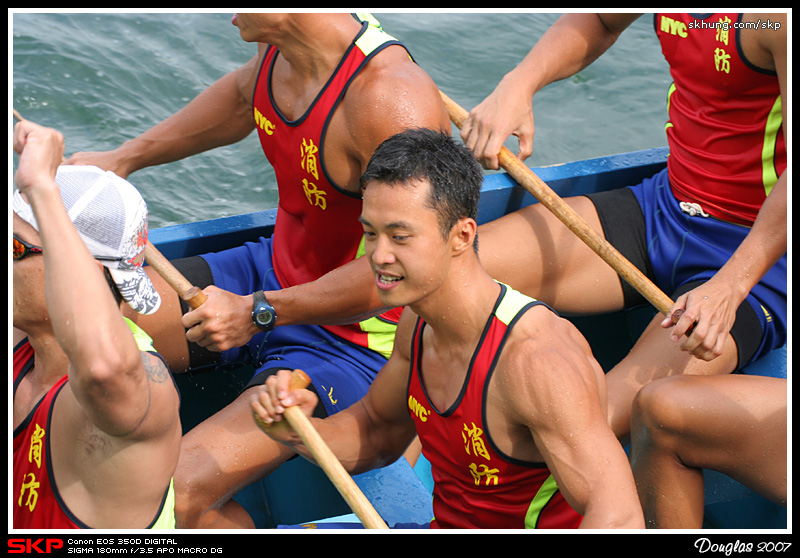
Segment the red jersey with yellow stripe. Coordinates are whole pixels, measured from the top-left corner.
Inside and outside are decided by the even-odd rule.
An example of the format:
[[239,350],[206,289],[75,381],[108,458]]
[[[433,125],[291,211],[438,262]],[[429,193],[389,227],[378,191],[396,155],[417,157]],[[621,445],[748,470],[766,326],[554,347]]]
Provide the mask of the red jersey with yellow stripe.
[[578,528],[583,518],[567,504],[545,463],[524,462],[505,455],[495,446],[485,421],[485,394],[497,361],[513,325],[526,310],[539,303],[501,284],[501,293],[474,354],[460,396],[449,409],[436,409],[426,394],[422,364],[424,320],[419,319],[413,336],[408,394],[409,411],[415,423],[424,456],[430,461],[434,487],[432,528],[514,529],[519,528],[560,529]]
[[[12,493],[13,529],[86,529],[91,528],[76,517],[61,497],[55,482],[50,456],[50,435],[53,406],[58,395],[67,384],[69,376],[65,375],[53,385],[31,412],[13,432],[13,489]],[[33,368],[35,360],[34,350],[27,339],[13,350],[13,372],[14,392],[21,381]],[[174,484],[170,481],[160,507],[148,529],[175,529],[174,500]],[[147,350],[156,354],[149,337],[130,321],[126,320],[142,350]]]
[[741,45],[741,34],[745,25],[764,29],[770,22],[744,23],[741,14],[660,14],[655,14],[655,29],[674,82],[669,91],[669,120],[667,131],[670,153],[668,160],[670,182],[676,197],[681,201],[699,204],[706,213],[729,222],[750,226],[777,179],[786,170],[786,149],[782,127],[781,98],[777,74],[757,67],[744,56]]
[[[361,196],[345,190],[331,180],[325,168],[324,148],[327,127],[348,86],[369,60],[388,46],[400,43],[383,31],[373,18],[363,22],[362,27],[331,77],[303,116],[293,121],[288,120],[278,109],[272,96],[271,83],[274,64],[279,52],[275,47],[270,46],[263,60],[254,93],[254,115],[259,138],[265,154],[275,170],[279,194],[279,202],[273,238],[273,266],[281,286],[287,287],[314,281],[325,274],[363,255],[363,229],[359,221],[362,204]],[[330,330],[349,341],[389,354],[400,309],[396,309],[384,316],[348,326],[325,326]]]

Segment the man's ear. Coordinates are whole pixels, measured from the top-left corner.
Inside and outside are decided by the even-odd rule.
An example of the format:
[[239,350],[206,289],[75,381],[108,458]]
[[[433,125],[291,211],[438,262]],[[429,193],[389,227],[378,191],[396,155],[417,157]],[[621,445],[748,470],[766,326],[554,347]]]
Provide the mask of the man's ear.
[[477,233],[477,224],[474,219],[465,217],[458,220],[451,230],[450,237],[453,249],[454,255],[460,254],[468,250],[473,250],[473,245],[475,241]]

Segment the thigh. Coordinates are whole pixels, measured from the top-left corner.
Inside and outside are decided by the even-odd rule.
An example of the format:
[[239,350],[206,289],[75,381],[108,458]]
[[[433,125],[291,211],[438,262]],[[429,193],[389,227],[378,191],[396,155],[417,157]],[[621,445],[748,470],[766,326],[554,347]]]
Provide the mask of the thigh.
[[291,450],[273,441],[255,424],[250,407],[250,394],[246,389],[239,397],[226,407],[185,434],[182,442],[181,455],[175,474],[176,497],[192,499],[192,507],[207,509],[222,505],[228,501],[240,490],[270,473],[293,454]]
[[[556,216],[539,202],[481,226],[479,232],[479,247],[481,262],[492,276],[527,295],[547,303],[560,313],[597,313],[617,310],[623,307],[623,293],[621,281],[615,270],[590,248]],[[563,200],[590,226],[602,236],[602,229],[594,204],[587,197],[574,197]]]
[[769,498],[785,505],[786,494],[787,444],[787,384],[785,379],[735,374],[711,377],[688,376],[656,382],[647,388],[647,404],[642,412],[656,414],[652,420],[673,432],[674,444],[673,451],[682,463],[690,467],[712,469],[726,474]]

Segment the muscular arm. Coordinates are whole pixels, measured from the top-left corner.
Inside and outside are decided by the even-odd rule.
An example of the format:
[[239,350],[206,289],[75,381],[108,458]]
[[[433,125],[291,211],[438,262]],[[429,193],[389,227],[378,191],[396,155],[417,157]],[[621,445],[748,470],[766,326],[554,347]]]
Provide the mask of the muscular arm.
[[506,74],[489,97],[472,110],[461,131],[461,135],[467,146],[487,168],[497,169],[499,165],[497,156],[505,140],[512,134],[518,136],[519,142],[518,156],[524,160],[532,154],[534,130],[532,106],[533,96],[540,90],[551,83],[570,77],[588,66],[615,43],[621,32],[631,24],[641,14],[610,14],[572,13],[560,17],[538,41],[517,67]]
[[[512,448],[525,443],[529,448],[526,459],[543,458],[571,506],[585,517],[581,528],[642,528],[644,524],[632,474],[626,455],[608,425],[601,395],[604,391],[602,370],[592,358],[588,345],[572,325],[543,309],[538,325],[532,322],[529,315],[518,324],[515,336],[504,351],[500,379],[494,381],[498,402],[505,401],[504,408],[510,427]],[[531,440],[535,446],[535,453],[530,452]]]
[[16,127],[15,148],[22,151],[16,181],[32,206],[39,226],[45,264],[45,292],[48,311],[56,338],[69,359],[69,387],[91,423],[109,435],[143,437],[166,425],[177,426],[177,395],[175,391],[158,389],[151,381],[152,375],[169,376],[162,362],[149,355],[142,356],[110,292],[99,265],[92,256],[67,215],[55,180],[55,166],[48,165],[49,157],[57,166],[63,152],[63,143],[56,149],[61,137],[56,132],[23,122]]
[[387,310],[381,303],[374,285],[374,277],[367,260],[362,257],[332,271],[315,281],[274,292],[267,293],[270,302],[275,306],[279,325],[305,323],[312,323],[320,325],[352,324],[379,314]]

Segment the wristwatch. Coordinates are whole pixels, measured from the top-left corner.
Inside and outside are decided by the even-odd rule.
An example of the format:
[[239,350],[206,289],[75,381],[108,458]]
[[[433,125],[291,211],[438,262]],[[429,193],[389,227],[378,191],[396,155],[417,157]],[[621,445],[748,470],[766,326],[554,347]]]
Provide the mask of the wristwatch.
[[267,300],[263,291],[258,291],[253,294],[253,302],[252,319],[254,324],[263,331],[268,332],[274,330],[276,319],[276,315],[273,306]]

